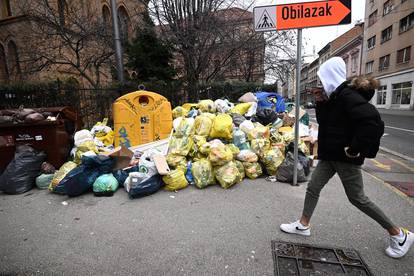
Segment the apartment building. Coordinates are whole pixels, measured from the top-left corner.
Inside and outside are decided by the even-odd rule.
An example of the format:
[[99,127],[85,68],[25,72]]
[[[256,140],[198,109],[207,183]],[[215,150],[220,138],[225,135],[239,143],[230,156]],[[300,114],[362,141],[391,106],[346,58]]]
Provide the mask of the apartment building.
[[414,92],[413,88],[414,74],[414,60],[412,56],[414,45],[414,1],[410,0],[366,0],[365,18],[367,19],[364,27],[363,66],[363,74],[377,78],[382,84],[371,101],[377,108],[412,110],[414,106]]
[[341,57],[345,61],[347,74],[347,79],[351,79],[357,76],[361,75],[361,71],[362,49],[363,39],[364,23],[357,23],[354,27],[337,38],[330,43],[330,49],[331,51],[330,56],[337,56]]

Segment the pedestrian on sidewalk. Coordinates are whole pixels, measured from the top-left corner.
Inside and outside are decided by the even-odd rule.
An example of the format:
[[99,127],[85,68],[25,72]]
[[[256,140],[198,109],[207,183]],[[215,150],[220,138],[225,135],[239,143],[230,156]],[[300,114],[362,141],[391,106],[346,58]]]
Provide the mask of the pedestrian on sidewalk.
[[366,157],[374,158],[379,149],[380,140],[384,131],[384,125],[377,110],[369,101],[373,96],[379,83],[375,79],[356,78],[351,81],[346,81],[346,65],[341,57],[333,57],[322,64],[317,74],[324,88],[317,88],[313,90],[316,102],[316,117],[319,125],[318,142],[318,156],[319,162],[312,175],[307,187],[303,211],[300,219],[290,224],[281,224],[281,230],[288,233],[310,236],[310,220],[318,201],[321,190],[333,176],[337,173],[344,187],[347,196],[350,202],[367,215],[379,223],[390,234],[390,246],[384,251],[388,256],[394,258],[401,258],[407,253],[414,242],[414,234],[407,230],[396,226],[364,193],[361,165]]

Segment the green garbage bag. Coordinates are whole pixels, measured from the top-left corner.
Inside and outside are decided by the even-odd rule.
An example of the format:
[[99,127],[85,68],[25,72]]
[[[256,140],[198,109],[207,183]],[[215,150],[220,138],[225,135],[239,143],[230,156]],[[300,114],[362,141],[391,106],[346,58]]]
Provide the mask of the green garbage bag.
[[48,189],[49,185],[51,184],[52,180],[53,179],[55,174],[53,173],[51,174],[42,174],[36,178],[35,182],[38,189]]
[[119,184],[115,177],[111,174],[103,174],[96,179],[93,185],[93,191],[96,197],[97,196],[112,196],[114,193],[118,188]]

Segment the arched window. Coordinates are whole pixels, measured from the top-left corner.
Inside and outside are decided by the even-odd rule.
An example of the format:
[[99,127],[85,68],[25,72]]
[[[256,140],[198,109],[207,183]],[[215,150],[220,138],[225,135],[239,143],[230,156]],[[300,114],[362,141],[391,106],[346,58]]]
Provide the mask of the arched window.
[[2,18],[6,18],[12,16],[10,5],[10,1],[8,0],[0,0],[0,19]]
[[118,9],[118,19],[120,24],[120,28],[121,36],[122,40],[128,40],[129,37],[131,37],[131,33],[132,31],[131,26],[131,22],[127,12],[124,6],[120,6]]
[[111,25],[111,15],[109,7],[107,5],[103,5],[102,10],[102,15],[103,21],[105,25],[106,28],[109,29]]
[[21,71],[19,61],[19,57],[17,47],[14,41],[10,41],[7,46],[7,52],[9,75],[14,79],[18,79],[20,75]]
[[9,80],[9,76],[7,66],[5,54],[4,48],[0,43],[0,81],[7,81]]

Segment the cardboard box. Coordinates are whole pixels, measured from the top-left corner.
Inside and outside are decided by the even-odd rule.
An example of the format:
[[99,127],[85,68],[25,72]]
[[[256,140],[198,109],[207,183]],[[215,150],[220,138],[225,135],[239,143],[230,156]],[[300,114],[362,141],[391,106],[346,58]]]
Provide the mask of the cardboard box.
[[129,167],[129,165],[134,154],[131,150],[124,146],[120,146],[116,148],[113,151],[106,153],[106,155],[114,158],[115,160],[114,170],[123,169]]

